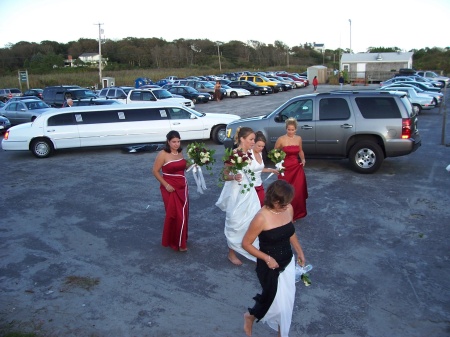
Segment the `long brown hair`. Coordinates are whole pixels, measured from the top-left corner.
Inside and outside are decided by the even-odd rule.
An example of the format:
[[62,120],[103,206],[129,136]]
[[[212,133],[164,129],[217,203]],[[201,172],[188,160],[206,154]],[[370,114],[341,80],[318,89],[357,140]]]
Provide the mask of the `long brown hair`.
[[235,136],[234,137],[234,141],[235,145],[239,145],[240,141],[240,138],[246,138],[249,134],[254,133],[253,129],[252,129],[248,127],[238,127],[236,130]]

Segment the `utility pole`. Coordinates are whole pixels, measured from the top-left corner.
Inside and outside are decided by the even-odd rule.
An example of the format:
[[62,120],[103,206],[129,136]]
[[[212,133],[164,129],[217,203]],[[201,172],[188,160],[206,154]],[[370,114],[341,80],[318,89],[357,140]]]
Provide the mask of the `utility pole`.
[[352,52],[352,48],[351,43],[352,45],[351,29],[351,19],[349,19],[350,29],[350,55]]
[[99,82],[103,88],[102,79],[102,61],[101,44],[101,35],[103,31],[103,29],[101,29],[101,27],[103,24],[104,23],[99,23],[94,25],[98,25],[99,31],[99,40],[98,38],[99,44]]
[[287,58],[287,68],[289,68],[289,47],[286,48]]
[[221,67],[221,59],[219,46],[223,44],[222,42],[218,41],[216,41],[217,48],[218,52],[219,68],[219,71],[222,72]]

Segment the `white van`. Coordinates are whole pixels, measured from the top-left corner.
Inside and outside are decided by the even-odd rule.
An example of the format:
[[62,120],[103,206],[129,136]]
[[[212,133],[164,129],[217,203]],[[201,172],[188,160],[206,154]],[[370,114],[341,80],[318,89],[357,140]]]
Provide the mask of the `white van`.
[[10,128],[5,134],[2,144],[3,150],[31,151],[37,158],[44,158],[50,156],[54,150],[66,148],[130,144],[162,143],[166,142],[166,135],[171,129],[179,132],[182,140],[196,140],[211,139],[221,145],[226,137],[225,133],[226,125],[231,122],[240,119],[240,116],[229,114],[201,113],[189,108],[174,104],[164,104],[156,102],[151,105],[145,104],[88,106],[60,109],[43,113],[31,123],[26,123]]

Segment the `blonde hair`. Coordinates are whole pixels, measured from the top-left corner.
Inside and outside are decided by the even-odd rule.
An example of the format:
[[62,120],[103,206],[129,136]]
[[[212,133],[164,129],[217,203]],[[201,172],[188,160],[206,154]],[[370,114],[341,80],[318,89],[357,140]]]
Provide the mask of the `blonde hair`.
[[240,138],[246,138],[251,134],[255,132],[250,128],[248,127],[238,127],[236,130],[236,132],[234,138],[234,143],[235,145],[239,145],[240,141]]
[[298,123],[296,119],[292,117],[288,118],[285,122],[286,128],[291,125],[293,125],[295,128],[296,130],[298,127]]

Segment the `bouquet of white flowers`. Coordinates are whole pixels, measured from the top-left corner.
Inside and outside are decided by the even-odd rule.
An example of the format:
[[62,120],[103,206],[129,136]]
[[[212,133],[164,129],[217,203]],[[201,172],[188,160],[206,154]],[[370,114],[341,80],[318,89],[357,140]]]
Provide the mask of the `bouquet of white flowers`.
[[187,154],[191,161],[193,169],[193,173],[197,186],[197,191],[202,194],[206,187],[205,181],[203,175],[201,167],[204,166],[208,170],[212,171],[212,164],[216,161],[213,157],[215,150],[207,149],[203,143],[194,142],[187,146]]

